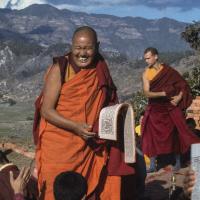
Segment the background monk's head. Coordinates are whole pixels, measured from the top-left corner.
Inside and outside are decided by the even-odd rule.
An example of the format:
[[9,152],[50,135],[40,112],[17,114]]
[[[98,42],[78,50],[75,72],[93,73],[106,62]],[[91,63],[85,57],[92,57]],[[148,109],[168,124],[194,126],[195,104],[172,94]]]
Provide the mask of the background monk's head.
[[145,49],[144,54],[144,59],[145,61],[148,65],[150,67],[156,64],[158,60],[158,52],[156,48],[153,47],[149,47]]
[[74,62],[78,67],[83,68],[90,68],[98,51],[99,44],[97,40],[97,35],[95,30],[88,26],[82,26],[75,30],[75,31],[72,38],[72,50],[71,48],[72,54],[72,58]]

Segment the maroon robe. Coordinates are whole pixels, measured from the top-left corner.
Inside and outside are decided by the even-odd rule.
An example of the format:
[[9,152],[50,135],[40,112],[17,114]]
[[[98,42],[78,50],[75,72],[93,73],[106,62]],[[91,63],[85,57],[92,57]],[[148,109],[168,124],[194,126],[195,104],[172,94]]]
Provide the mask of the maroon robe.
[[[189,107],[192,101],[192,97],[190,91],[190,89],[187,83],[176,70],[168,66],[164,65],[163,69],[158,73],[150,83],[150,92],[158,92],[165,91],[167,96],[158,98],[150,98],[148,103],[142,123],[142,149],[144,153],[150,157],[155,156],[161,154],[166,154],[175,152],[178,153],[185,153],[189,148],[192,143],[196,143],[200,142],[200,139],[195,136],[191,131],[187,125],[182,111]],[[173,106],[170,102],[171,97],[178,95],[181,90],[183,93],[182,99],[177,106]]]

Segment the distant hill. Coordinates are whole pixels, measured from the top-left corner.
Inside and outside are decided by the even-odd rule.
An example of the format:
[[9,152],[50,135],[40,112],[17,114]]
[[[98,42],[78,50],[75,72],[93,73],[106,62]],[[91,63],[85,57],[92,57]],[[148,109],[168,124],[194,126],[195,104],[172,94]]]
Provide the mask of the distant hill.
[[47,4],[39,5],[35,4],[21,10],[0,9],[0,96],[5,95],[9,95],[18,101],[27,101],[35,98],[42,86],[42,75],[49,64],[51,64],[53,56],[62,55],[69,50],[72,35],[74,30],[78,27],[84,25],[92,26],[97,32],[99,38],[101,51],[104,55],[109,65],[110,70],[114,80],[118,88],[118,92],[121,99],[125,99],[131,96],[131,94],[141,88],[141,82],[140,78],[144,65],[141,60],[143,54],[143,50],[148,46],[154,46],[158,48],[161,53],[170,54],[170,61],[174,63],[178,59],[185,57],[184,52],[190,50],[188,45],[181,39],[180,34],[184,29],[187,24],[166,18],[155,20],[149,20],[137,17],[118,17],[110,15],[90,14],[79,12],[74,12],[66,9],[60,10]]
[[116,51],[129,57],[132,58],[140,57],[144,49],[148,46],[156,46],[160,51],[165,52],[183,51],[189,49],[188,45],[181,39],[180,34],[184,29],[187,24],[182,22],[166,18],[155,20],[149,20],[138,17],[118,17],[110,15],[94,14],[90,14],[79,12],[74,12],[66,9],[60,10],[47,4],[34,4],[24,9],[18,10],[0,9],[0,36],[6,31],[11,33],[15,33],[18,38],[20,33],[22,38],[26,36],[29,40],[34,40],[36,43],[49,46],[56,43],[70,43],[71,36],[76,27],[83,25],[89,25],[95,28],[98,34],[102,49],[112,51]]

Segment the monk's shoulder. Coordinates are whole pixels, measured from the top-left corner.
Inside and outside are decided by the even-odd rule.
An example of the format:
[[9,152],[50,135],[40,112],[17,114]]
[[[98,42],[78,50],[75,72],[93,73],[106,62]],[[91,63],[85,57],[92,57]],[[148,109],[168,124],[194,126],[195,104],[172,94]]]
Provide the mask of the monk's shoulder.
[[56,79],[54,80],[60,79],[60,68],[58,64],[54,64],[50,66],[47,70],[44,76],[44,80],[47,80],[52,79],[50,80]]
[[53,57],[53,64],[60,64],[67,60],[69,58],[66,56],[55,56],[57,57]]
[[166,69],[172,73],[179,75],[181,74],[172,66],[166,65],[163,67],[168,68]]
[[149,67],[146,67],[143,72],[143,77],[147,77],[147,75],[149,71]]

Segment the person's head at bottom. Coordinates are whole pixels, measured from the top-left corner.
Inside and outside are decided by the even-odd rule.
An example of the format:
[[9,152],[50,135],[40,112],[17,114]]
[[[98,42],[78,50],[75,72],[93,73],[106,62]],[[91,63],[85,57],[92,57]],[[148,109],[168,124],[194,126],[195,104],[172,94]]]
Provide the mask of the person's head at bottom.
[[67,172],[63,172],[56,176],[54,183],[54,194],[55,200],[83,200],[86,198],[87,188],[87,182],[85,178],[80,174],[72,171],[65,171]]

